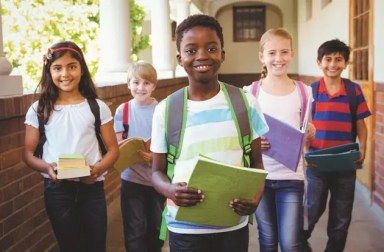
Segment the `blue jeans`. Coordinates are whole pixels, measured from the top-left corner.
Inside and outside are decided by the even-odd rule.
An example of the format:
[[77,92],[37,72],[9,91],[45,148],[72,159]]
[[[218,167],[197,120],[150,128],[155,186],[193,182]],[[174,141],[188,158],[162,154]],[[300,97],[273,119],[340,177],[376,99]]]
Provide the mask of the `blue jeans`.
[[300,251],[301,245],[301,239],[300,234],[303,221],[303,203],[304,181],[298,180],[266,180],[263,196],[256,211],[256,218],[258,226],[259,236],[260,251],[265,252],[278,251],[278,244],[280,244],[281,252],[287,252]]
[[169,231],[169,243],[171,252],[214,252],[218,251],[223,252],[248,252],[249,234],[248,224],[247,226],[237,230],[227,232],[208,234],[182,234],[176,233]]
[[121,207],[124,227],[125,247],[128,252],[160,252],[164,242],[159,239],[160,229],[162,218],[162,212],[164,208],[165,198],[156,191],[153,187],[122,180],[121,189]]
[[304,232],[304,240],[309,238],[316,224],[326,209],[328,194],[330,190],[329,211],[329,215],[327,229],[328,241],[325,251],[343,251],[345,246],[349,226],[351,221],[354,197],[356,175],[356,171],[330,172],[313,172],[309,169],[307,169],[307,181],[308,179],[307,192],[308,220],[308,230]]
[[97,182],[93,184],[86,184],[78,182],[64,180],[56,182],[45,179],[44,183],[45,191],[44,191],[46,210],[50,220],[61,251],[66,252],[98,251],[102,252],[106,251],[107,210],[103,182]]

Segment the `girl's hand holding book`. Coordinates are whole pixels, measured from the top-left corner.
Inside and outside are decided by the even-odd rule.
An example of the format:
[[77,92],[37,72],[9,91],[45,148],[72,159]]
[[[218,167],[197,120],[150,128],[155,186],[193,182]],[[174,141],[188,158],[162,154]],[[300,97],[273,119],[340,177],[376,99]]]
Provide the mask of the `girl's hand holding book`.
[[86,184],[93,184],[98,181],[97,180],[97,179],[100,175],[97,168],[95,167],[97,166],[90,166],[91,171],[91,175],[90,176],[80,177],[80,181]]
[[56,174],[57,168],[57,164],[55,163],[47,163],[46,172],[49,176],[50,179],[52,180],[56,180],[57,178],[57,172]]
[[307,129],[306,142],[310,142],[315,138],[316,130],[315,125],[314,127],[313,123],[308,122]]
[[266,150],[270,148],[270,144],[266,137],[261,136],[260,139],[261,137],[261,148],[262,150]]

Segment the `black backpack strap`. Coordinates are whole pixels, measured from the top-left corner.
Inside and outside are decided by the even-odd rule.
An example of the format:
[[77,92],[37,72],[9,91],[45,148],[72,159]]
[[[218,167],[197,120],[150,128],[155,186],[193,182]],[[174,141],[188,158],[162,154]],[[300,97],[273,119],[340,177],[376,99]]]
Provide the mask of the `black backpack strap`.
[[356,141],[357,131],[357,119],[356,115],[357,111],[358,103],[356,95],[356,90],[355,92],[354,84],[348,79],[343,78],[343,80],[348,98],[349,102],[350,112],[351,110],[352,122],[352,133],[353,141]]
[[318,79],[317,81],[316,81],[311,84],[312,92],[312,96],[314,100],[313,99],[312,110],[312,119],[313,117],[313,116],[316,111],[316,104],[318,101],[318,90],[320,82]]
[[33,155],[36,157],[41,158],[42,158],[43,152],[43,147],[46,141],[45,129],[44,116],[37,114],[39,126],[39,141],[37,145]]
[[107,153],[107,150],[102,139],[101,134],[100,128],[101,126],[100,113],[100,109],[96,99],[88,98],[87,99],[88,103],[93,114],[95,118],[95,131],[96,135],[99,145],[101,152],[103,156]]

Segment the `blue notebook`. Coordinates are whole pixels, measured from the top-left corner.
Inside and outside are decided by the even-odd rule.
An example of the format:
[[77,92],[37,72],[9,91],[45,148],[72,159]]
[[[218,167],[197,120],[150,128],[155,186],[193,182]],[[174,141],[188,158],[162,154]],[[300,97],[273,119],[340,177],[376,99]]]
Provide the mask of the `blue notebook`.
[[352,144],[347,144],[329,148],[319,150],[305,153],[305,158],[308,163],[312,163],[318,165],[314,168],[309,168],[315,172],[330,172],[349,171],[363,168],[361,167],[363,166],[355,161],[360,160],[360,152],[358,143],[350,143]]

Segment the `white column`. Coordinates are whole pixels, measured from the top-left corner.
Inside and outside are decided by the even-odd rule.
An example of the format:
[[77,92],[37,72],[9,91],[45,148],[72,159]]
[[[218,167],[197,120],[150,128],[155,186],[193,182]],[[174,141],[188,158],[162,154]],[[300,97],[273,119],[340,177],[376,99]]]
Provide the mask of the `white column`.
[[[0,13],[0,97],[4,97],[21,95],[23,94],[22,77],[20,76],[9,76],[12,70],[12,66],[8,59],[5,56],[3,49],[3,44],[2,23],[2,19],[1,10]],[[1,6],[1,0],[0,3],[0,10],[2,9]]]
[[151,2],[151,30],[152,56],[152,60],[153,64],[157,71],[159,79],[173,78],[173,67],[171,57],[171,25],[169,5],[169,0],[155,0]]
[[[186,19],[190,14],[190,0],[175,0],[176,12],[176,20],[178,26],[184,19]],[[176,67],[175,72],[175,76],[178,77],[183,77],[187,76],[187,74],[184,69],[184,68],[177,64]]]
[[97,86],[102,86],[120,83],[125,83],[127,78],[126,73],[130,61],[131,49],[131,35],[130,12],[129,0],[100,0],[100,31],[99,35],[101,51],[101,58],[98,71],[95,78]]

